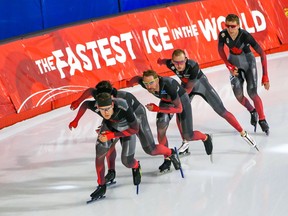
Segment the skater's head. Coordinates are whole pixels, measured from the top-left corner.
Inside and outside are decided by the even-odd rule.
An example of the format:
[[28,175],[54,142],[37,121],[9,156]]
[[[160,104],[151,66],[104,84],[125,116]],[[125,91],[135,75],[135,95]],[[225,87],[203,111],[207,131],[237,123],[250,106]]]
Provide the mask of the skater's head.
[[239,25],[240,24],[240,20],[238,16],[234,14],[228,14],[226,17],[225,21],[226,23],[229,22],[234,22]]
[[104,80],[100,82],[95,86],[96,90],[92,93],[94,98],[96,99],[98,94],[105,92],[110,94],[114,96],[115,97],[117,93],[117,90],[114,88],[113,87],[111,83],[109,82],[111,81]]
[[107,80],[102,80],[104,81],[100,81],[95,87],[97,89],[110,89],[111,90],[113,88],[111,82]]
[[142,81],[146,88],[150,93],[154,93],[155,91],[159,91],[159,79],[158,75],[155,71],[151,70],[146,70],[148,71],[144,71],[143,74]]
[[240,20],[238,16],[234,14],[228,14],[226,17],[225,21],[225,25],[230,36],[237,36],[240,26]]
[[105,92],[97,94],[97,108],[100,112],[104,119],[110,119],[113,113],[114,104],[112,99],[111,94]]
[[172,62],[176,68],[177,70],[177,71],[181,72],[185,70],[186,66],[187,58],[185,53],[184,50],[180,49],[177,49],[173,51],[172,56]]

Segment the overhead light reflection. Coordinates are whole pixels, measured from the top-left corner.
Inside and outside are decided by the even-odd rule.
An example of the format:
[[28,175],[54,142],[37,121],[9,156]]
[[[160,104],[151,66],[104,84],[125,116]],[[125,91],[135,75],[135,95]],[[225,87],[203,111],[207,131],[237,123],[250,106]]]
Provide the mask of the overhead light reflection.
[[51,189],[58,190],[68,190],[78,188],[76,186],[70,185],[61,185],[57,186],[52,186]]
[[282,144],[282,145],[270,148],[267,149],[267,151],[272,152],[286,154],[288,153],[288,144]]

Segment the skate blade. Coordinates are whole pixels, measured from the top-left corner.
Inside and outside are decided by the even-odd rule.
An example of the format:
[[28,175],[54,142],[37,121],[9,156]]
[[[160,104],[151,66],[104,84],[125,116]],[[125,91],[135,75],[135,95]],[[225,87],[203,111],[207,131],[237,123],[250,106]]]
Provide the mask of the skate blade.
[[184,178],[184,173],[182,167],[180,167],[179,172],[180,170],[181,177]]
[[213,156],[212,152],[209,156],[211,164],[212,163],[214,162],[213,160]]
[[257,146],[254,146],[255,149],[259,152],[260,152]]
[[179,154],[179,158],[185,157],[190,155],[192,153],[189,152],[185,153]]
[[265,134],[268,136],[269,136],[269,130],[264,132],[266,133]]
[[117,183],[114,179],[111,183],[111,181],[107,183],[106,182],[106,186],[111,186]]
[[170,170],[166,170],[157,172],[157,175],[162,175],[167,174],[172,172],[171,168]]
[[136,185],[136,193],[138,196],[139,192],[139,185],[140,184]]
[[95,199],[93,198],[89,199],[91,200],[86,201],[86,204],[89,204],[94,202],[100,200],[104,199],[106,196],[102,195],[104,196],[101,196]]
[[255,125],[254,126],[254,132],[256,132],[257,128],[257,124]]
[[176,147],[174,147],[174,151],[176,152],[176,156],[179,162],[179,169],[177,170],[180,170],[181,177],[184,178],[184,173],[182,167],[181,161],[179,157],[178,151]]

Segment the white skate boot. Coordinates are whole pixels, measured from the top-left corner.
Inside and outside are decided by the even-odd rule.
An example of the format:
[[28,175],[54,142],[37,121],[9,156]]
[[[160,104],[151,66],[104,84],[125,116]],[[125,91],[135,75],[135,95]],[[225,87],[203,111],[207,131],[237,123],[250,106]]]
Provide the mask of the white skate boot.
[[241,135],[244,140],[251,146],[254,147],[258,152],[259,150],[256,143],[256,142],[245,130],[245,134],[243,136]]
[[189,148],[189,142],[185,140],[184,141],[183,139],[182,144],[178,150],[179,156],[190,155]]

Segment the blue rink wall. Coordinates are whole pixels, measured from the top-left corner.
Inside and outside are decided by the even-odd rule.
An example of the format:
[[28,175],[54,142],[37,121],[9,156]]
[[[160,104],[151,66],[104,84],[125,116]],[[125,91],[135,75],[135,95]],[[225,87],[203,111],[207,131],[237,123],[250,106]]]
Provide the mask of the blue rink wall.
[[26,34],[64,25],[70,23],[113,15],[123,12],[159,5],[176,2],[180,2],[182,0],[104,0],[45,0],[0,0],[0,40],[9,39],[15,37],[20,37]]

